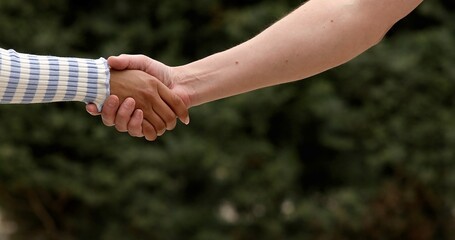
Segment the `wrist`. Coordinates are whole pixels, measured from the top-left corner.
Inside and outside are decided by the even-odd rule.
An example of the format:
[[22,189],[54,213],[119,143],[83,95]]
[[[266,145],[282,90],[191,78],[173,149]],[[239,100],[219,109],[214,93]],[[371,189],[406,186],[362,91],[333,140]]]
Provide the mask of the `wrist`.
[[171,67],[171,73],[175,76],[170,76],[170,79],[173,79],[169,88],[181,98],[188,109],[189,108],[201,104],[198,99],[197,92],[195,86],[197,85],[198,79],[191,71],[189,65],[182,65],[184,66]]
[[237,92],[237,83],[231,79],[234,77],[238,77],[235,61],[230,61],[223,58],[221,54],[218,53],[188,64],[176,67],[174,67],[172,71],[174,75],[173,87],[180,93],[184,93],[180,96],[186,100],[184,100],[188,107],[196,106],[233,95]]

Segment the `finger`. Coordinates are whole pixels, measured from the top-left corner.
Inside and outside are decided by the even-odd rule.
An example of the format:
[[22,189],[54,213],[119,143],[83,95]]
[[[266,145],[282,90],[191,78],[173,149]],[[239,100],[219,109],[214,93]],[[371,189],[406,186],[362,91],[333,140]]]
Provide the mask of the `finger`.
[[123,54],[119,56],[113,56],[108,58],[108,63],[110,67],[116,70],[127,70],[125,69],[134,70],[140,70],[145,72],[157,78],[161,81],[168,87],[171,83],[168,81],[166,81],[166,74],[164,69],[168,69],[168,66],[147,56],[143,55],[129,55]]
[[135,109],[135,103],[134,99],[130,98],[126,98],[122,104],[121,105],[117,112],[115,120],[115,125],[116,129],[120,132],[127,132],[128,130],[128,123]]
[[158,86],[158,92],[161,97],[167,104],[182,122],[183,123],[187,125],[189,124],[190,120],[188,109],[182,99],[175,94],[165,86],[160,84]]
[[119,100],[117,96],[113,95],[110,95],[106,100],[103,106],[103,108],[101,114],[104,125],[109,126],[114,126],[115,124],[115,118],[117,110],[119,106]]
[[113,56],[108,58],[108,63],[111,68],[118,70],[132,69],[133,70],[140,70],[146,72],[149,68],[153,61],[152,59],[144,55],[129,55],[123,54],[119,56]]
[[145,119],[153,126],[156,131],[156,134],[159,136],[163,135],[166,130],[166,124],[161,118],[159,115],[157,115],[154,108],[153,108],[149,111],[147,111],[143,114],[145,114]]
[[156,140],[157,136],[156,130],[154,128],[147,120],[144,120],[142,124],[143,133],[145,137],[148,141],[152,141]]
[[98,110],[95,104],[87,104],[86,106],[86,110],[89,114],[93,116],[97,116],[101,114]]
[[130,136],[137,137],[143,137],[142,123],[144,119],[143,118],[143,111],[139,109],[136,109],[131,117],[131,118],[128,124],[128,132]]
[[153,108],[158,117],[161,119],[164,124],[165,129],[167,130],[171,130],[175,128],[177,121],[177,117],[171,108],[158,96],[157,96],[153,102]]
[[113,56],[109,57],[107,61],[108,61],[108,65],[113,69],[118,70],[124,70],[126,69],[128,65],[128,61],[127,58],[122,57],[120,57],[124,55],[122,55],[118,57],[117,56]]

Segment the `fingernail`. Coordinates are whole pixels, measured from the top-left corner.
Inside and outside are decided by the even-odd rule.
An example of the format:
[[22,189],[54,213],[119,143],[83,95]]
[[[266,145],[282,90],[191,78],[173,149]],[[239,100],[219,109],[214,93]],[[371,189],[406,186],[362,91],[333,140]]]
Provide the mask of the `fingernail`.
[[187,116],[184,120],[183,118],[183,122],[185,125],[189,125],[190,122],[190,118],[188,117]]

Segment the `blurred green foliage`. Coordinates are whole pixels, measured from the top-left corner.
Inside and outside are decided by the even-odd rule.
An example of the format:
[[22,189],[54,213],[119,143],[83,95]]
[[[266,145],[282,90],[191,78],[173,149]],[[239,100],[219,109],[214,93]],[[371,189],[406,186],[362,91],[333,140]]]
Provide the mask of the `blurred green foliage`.
[[[382,43],[348,64],[307,80],[266,89],[200,106],[191,110],[192,124],[187,127],[180,125],[154,143],[128,137],[103,126],[99,120],[85,113],[83,103],[70,103],[35,105],[0,105],[0,204],[3,214],[19,226],[13,239],[217,239],[221,240],[262,239],[453,239],[455,235],[455,108],[455,5],[453,1],[433,0],[426,2],[413,13],[394,27]],[[95,58],[123,53],[143,53],[171,65],[181,64],[233,46],[251,37],[302,3],[295,0],[201,0],[185,1],[67,0],[1,0],[0,5],[0,47],[31,53]]]

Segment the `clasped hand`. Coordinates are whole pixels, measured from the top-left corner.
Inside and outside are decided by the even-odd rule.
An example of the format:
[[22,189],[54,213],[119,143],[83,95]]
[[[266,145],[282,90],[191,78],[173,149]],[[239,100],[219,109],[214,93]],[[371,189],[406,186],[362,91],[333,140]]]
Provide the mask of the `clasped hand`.
[[142,55],[122,55],[118,57],[110,57],[108,60],[111,70],[110,86],[111,94],[106,100],[100,114],[94,104],[88,104],[86,108],[89,113],[93,115],[101,115],[103,123],[107,126],[114,126],[119,132],[128,132],[131,136],[138,137],[145,137],[148,141],[153,141],[159,136],[163,135],[166,130],[171,130],[175,128],[177,122],[177,118],[185,124],[189,124],[189,117],[188,112],[189,100],[186,94],[180,89],[173,88],[174,76],[172,73],[171,68],[161,63]]

